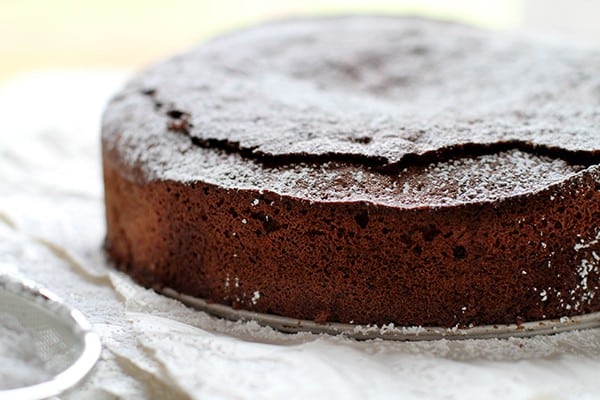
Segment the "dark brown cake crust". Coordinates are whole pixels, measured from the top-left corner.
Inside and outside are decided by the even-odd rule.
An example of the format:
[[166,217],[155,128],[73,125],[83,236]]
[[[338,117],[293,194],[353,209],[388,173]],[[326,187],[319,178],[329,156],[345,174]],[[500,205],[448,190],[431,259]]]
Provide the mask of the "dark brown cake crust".
[[599,311],[600,211],[600,51],[565,48],[496,35],[460,25],[406,18],[353,17],[293,21],[265,26],[224,37],[150,68],[129,84],[110,104],[103,120],[103,152],[107,221],[106,250],[115,264],[147,287],[165,287],[234,307],[317,321],[436,326],[506,323],[552,318]]

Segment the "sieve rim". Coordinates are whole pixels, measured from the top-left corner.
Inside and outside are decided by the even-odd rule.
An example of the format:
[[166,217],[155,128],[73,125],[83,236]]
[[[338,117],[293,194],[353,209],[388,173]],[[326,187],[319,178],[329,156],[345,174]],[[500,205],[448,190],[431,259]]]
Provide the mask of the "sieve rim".
[[0,390],[0,400],[34,400],[47,398],[59,395],[72,388],[80,382],[89,374],[101,355],[101,344],[100,337],[92,329],[92,325],[80,311],[67,305],[62,299],[47,289],[28,279],[9,274],[0,274],[0,290],[11,292],[40,307],[71,328],[82,344],[82,350],[75,361],[65,369],[48,380],[32,385],[5,390]]

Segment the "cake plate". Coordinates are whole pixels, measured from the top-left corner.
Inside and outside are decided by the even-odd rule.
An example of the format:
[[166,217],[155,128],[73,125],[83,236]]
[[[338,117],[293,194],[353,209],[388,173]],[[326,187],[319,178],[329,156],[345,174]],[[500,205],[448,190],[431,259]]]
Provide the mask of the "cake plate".
[[600,312],[549,320],[526,322],[520,324],[498,325],[485,325],[466,328],[420,327],[422,326],[404,327],[391,324],[382,326],[353,324],[329,322],[321,324],[314,321],[296,319],[275,315],[236,309],[225,305],[207,302],[206,300],[183,294],[169,288],[158,290],[165,295],[176,299],[189,306],[216,316],[230,320],[256,321],[259,325],[268,326],[286,333],[310,332],[316,334],[324,334],[341,335],[360,340],[379,339],[405,341],[419,341],[444,339],[455,340],[519,337],[525,337],[537,335],[547,335],[577,329],[586,329],[600,327]]

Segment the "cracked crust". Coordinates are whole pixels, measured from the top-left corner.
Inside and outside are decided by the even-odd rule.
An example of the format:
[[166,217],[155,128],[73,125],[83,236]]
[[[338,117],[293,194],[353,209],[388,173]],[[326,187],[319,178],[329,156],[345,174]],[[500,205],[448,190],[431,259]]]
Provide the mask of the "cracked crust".
[[[175,110],[187,116],[185,131],[197,142],[213,146],[217,144],[249,154],[280,161],[324,158],[328,160],[354,159],[377,165],[406,164],[424,154],[451,153],[467,145],[471,148],[493,148],[496,143],[513,143],[546,152],[567,152],[575,156],[598,158],[597,128],[600,124],[600,51],[576,49],[555,45],[543,45],[510,36],[504,36],[460,25],[412,19],[354,17],[323,20],[300,20],[268,25],[214,40],[187,53],[147,69],[129,85],[125,92],[130,98],[141,92],[148,94],[163,113]],[[117,99],[110,108],[123,108]]]
[[413,325],[457,325],[505,323],[558,317],[600,310],[599,282],[600,164],[600,52],[533,42],[454,24],[408,18],[351,17],[290,21],[266,25],[220,38],[143,71],[107,106],[102,131],[108,233],[105,247],[114,263],[147,286],[164,287],[236,307],[318,321]]

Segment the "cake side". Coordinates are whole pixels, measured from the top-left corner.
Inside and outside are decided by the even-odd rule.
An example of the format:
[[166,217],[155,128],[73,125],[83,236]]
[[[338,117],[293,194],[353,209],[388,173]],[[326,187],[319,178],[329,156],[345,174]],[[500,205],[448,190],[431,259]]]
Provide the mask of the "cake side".
[[600,200],[597,167],[539,192],[494,202],[437,208],[418,208],[401,212],[394,208],[368,203],[313,203],[265,191],[224,189],[211,184],[168,181],[141,183],[123,177],[122,165],[107,162],[105,168],[108,232],[106,241],[108,254],[115,263],[144,285],[157,288],[172,287],[183,293],[239,308],[299,318],[342,322],[434,326],[473,325],[547,319],[600,310],[600,297],[596,297],[600,276],[598,271]]

